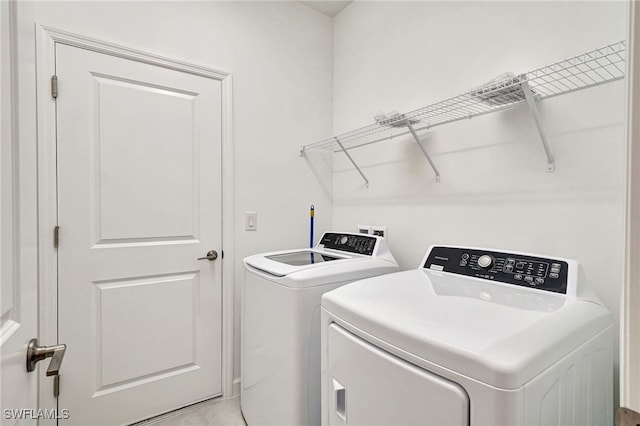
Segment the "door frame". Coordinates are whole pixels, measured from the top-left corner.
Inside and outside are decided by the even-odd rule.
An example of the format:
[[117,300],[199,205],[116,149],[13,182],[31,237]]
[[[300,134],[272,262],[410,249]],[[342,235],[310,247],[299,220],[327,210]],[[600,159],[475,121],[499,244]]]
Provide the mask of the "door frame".
[[[55,71],[55,43],[60,43],[92,51],[213,79],[221,82],[222,96],[222,154],[221,158],[222,194],[222,248],[225,252],[220,260],[222,264],[222,376],[222,397],[231,397],[233,392],[234,280],[233,197],[233,131],[232,108],[232,76],[229,72],[176,60],[124,46],[65,31],[36,23],[36,61],[38,184],[38,258],[39,290],[39,336],[44,345],[58,342],[57,252],[54,246],[54,228],[57,224],[56,145],[56,104],[51,95],[51,78]],[[57,405],[49,382],[41,377],[39,392],[40,408],[53,408]],[[61,379],[61,392],[64,392],[64,380]],[[65,230],[61,229],[60,234],[63,240]]]
[[637,112],[640,108],[640,35],[640,5],[635,1],[631,1],[629,6],[627,78],[628,97],[627,112],[627,177],[626,200],[624,281],[621,298],[620,333],[620,405],[640,412],[640,312],[637,308],[640,304],[640,264],[636,261],[640,256],[640,121],[637,116]]

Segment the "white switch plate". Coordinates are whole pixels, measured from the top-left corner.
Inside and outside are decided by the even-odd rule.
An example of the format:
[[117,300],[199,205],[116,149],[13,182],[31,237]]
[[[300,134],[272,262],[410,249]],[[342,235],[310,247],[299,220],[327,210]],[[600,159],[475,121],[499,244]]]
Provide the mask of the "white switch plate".
[[248,231],[256,231],[257,229],[257,212],[245,212],[245,230]]

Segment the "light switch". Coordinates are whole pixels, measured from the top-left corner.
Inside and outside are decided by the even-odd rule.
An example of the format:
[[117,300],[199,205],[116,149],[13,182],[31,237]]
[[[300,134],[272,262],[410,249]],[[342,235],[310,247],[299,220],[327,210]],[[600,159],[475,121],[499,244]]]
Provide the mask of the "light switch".
[[245,230],[248,231],[256,231],[257,229],[257,213],[255,212],[245,212]]

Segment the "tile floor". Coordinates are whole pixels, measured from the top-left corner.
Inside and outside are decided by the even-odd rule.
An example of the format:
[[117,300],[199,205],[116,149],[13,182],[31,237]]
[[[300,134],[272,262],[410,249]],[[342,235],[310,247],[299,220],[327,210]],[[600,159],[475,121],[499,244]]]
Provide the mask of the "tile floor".
[[246,426],[240,410],[240,399],[239,396],[223,399],[218,398],[206,401],[178,410],[135,424],[135,426]]

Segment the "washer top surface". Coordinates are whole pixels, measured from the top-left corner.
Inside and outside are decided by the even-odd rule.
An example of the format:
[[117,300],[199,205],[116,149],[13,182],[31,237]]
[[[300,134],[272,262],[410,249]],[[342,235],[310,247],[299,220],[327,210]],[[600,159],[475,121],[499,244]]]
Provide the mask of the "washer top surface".
[[377,236],[353,233],[337,232],[326,232],[321,238],[317,245],[311,249],[282,250],[254,255],[244,259],[245,266],[248,271],[276,283],[289,287],[300,288],[355,280],[391,272],[397,270],[398,265],[388,248],[384,238]]
[[502,283],[475,277],[421,268],[354,282],[325,294],[322,300],[322,307],[337,323],[377,345],[410,361],[425,365],[434,364],[503,389],[517,389],[551,364],[612,324],[608,311],[598,303],[555,292]]
[[304,250],[302,251],[296,251],[277,254],[267,255],[263,256],[267,259],[274,261],[283,263],[287,265],[302,266],[344,259],[344,257],[338,257],[321,252],[309,250]]

